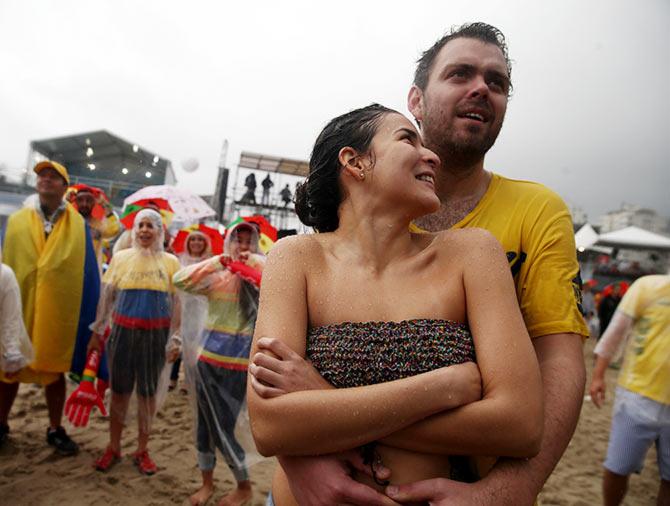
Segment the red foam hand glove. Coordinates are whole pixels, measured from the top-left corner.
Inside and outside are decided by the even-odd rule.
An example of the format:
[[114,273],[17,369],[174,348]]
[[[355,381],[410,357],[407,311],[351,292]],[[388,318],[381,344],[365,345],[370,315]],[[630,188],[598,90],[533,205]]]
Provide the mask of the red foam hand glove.
[[76,427],[83,427],[87,425],[93,407],[96,405],[104,416],[108,415],[101,397],[95,387],[94,382],[99,365],[100,355],[97,350],[92,350],[88,356],[86,366],[80,384],[67,399],[64,410],[65,414],[71,423]]
[[261,282],[261,271],[255,269],[242,262],[237,261],[235,262],[230,262],[227,267],[232,273],[237,274],[245,280],[253,284],[257,287],[259,287]]

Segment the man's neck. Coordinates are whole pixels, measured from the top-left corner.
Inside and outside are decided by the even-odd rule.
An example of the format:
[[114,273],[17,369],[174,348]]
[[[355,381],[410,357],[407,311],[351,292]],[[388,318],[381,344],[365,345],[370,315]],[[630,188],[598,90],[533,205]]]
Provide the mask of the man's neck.
[[483,159],[475,165],[466,167],[444,166],[439,169],[436,184],[436,190],[441,202],[441,208],[435,213],[417,220],[417,224],[423,228],[433,232],[447,229],[458,223],[475,208],[487,191],[492,177],[490,173],[483,169]]
[[40,206],[46,217],[51,217],[61,204],[62,199],[52,199],[44,198],[40,197],[39,202],[40,202]]

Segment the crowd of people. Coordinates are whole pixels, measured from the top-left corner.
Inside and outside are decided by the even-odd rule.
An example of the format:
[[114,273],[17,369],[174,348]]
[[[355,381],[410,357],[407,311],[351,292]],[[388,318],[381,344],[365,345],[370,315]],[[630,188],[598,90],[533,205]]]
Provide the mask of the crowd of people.
[[[4,330],[0,395],[0,438],[7,438],[9,413],[20,382],[44,384],[49,410],[48,442],[64,455],[78,449],[61,424],[68,371],[89,378],[88,355],[106,355],[101,392],[109,384],[110,438],[94,468],[108,472],[121,457],[121,438],[132,398],[137,403],[138,445],[132,457],[141,473],[151,475],[158,469],[148,450],[152,424],[170,382],[170,371],[180,355],[195,411],[197,461],[203,484],[190,498],[191,505],[205,504],[213,494],[217,449],[238,483],[219,504],[247,504],[252,496],[249,466],[263,455],[279,459],[267,505],[396,504],[532,505],[574,433],[584,393],[586,374],[582,346],[588,334],[570,214],[559,196],[540,184],[510,179],[484,169],[485,157],[501,130],[512,88],[511,65],[503,33],[488,24],[474,23],[457,28],[439,40],[420,57],[407,103],[419,129],[400,113],[375,103],[331,119],[317,138],[310,159],[310,174],[295,194],[295,210],[302,222],[317,232],[278,241],[266,259],[258,250],[258,230],[244,221],[227,230],[223,254],[213,255],[207,235],[192,231],[180,259],[165,251],[165,224],[156,209],[137,212],[129,237],[115,251],[101,279],[90,218],[63,199],[69,183],[66,167],[51,161],[36,164],[38,200],[11,217],[5,234],[3,275],[8,277],[8,312],[22,307],[24,327],[16,320]],[[670,276],[636,281],[619,304],[598,346],[591,395],[597,404],[604,398],[603,371],[619,343],[631,333],[620,381],[603,483],[604,505],[621,504],[630,472],[638,471],[649,446],[656,443],[661,480],[657,504],[670,503]],[[238,431],[252,431],[257,449],[243,447]]]

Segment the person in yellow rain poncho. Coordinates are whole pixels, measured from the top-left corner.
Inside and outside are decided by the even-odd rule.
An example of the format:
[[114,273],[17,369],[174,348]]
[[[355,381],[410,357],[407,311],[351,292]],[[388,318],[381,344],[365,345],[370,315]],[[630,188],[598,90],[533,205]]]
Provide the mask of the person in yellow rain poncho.
[[15,273],[21,294],[24,322],[34,350],[34,360],[12,378],[0,372],[0,425],[5,426],[20,383],[36,383],[44,385],[49,418],[46,441],[62,455],[72,455],[78,452],[78,445],[70,439],[61,425],[66,389],[63,373],[70,370],[76,342],[88,333],[87,327],[94,316],[99,290],[99,276],[90,234],[84,220],[71,205],[62,200],[70,180],[67,171],[60,163],[45,160],[36,165],[38,198],[9,217],[4,244],[4,261]]

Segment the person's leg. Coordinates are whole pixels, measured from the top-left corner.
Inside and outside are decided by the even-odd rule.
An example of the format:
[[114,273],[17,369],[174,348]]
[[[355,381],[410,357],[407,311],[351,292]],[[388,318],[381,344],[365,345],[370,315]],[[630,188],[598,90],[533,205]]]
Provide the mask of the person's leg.
[[213,494],[214,490],[213,475],[213,469],[208,470],[201,470],[202,478],[202,486],[194,493],[189,498],[191,506],[202,506],[208,501]]
[[665,480],[661,480],[658,493],[657,502],[657,506],[670,506],[670,481]]
[[156,411],[156,400],[155,396],[149,397],[144,397],[138,394],[137,396],[138,406],[138,442],[137,453],[141,453],[147,450],[148,443],[153,419]]
[[79,449],[78,445],[68,436],[65,430],[61,425],[66,392],[65,378],[63,374],[59,374],[57,380],[45,386],[45,394],[49,417],[49,426],[47,430],[47,442],[56,448],[57,452],[62,455],[73,455],[77,453]]
[[135,370],[133,362],[132,336],[121,327],[113,327],[108,341],[106,345],[110,377],[111,398],[110,409],[110,441],[109,446],[116,454],[120,455],[122,433],[125,426],[125,420],[135,380]]
[[213,477],[213,473],[216,463],[215,446],[211,435],[214,424],[211,414],[212,412],[209,406],[206,392],[202,382],[202,375],[207,373],[207,364],[199,361],[196,364],[195,377],[194,381],[195,385],[196,403],[197,414],[196,423],[196,437],[197,459],[198,466],[201,471],[203,482],[201,488],[189,497],[192,506],[204,504],[213,494],[214,488]]
[[17,394],[19,386],[19,382],[13,383],[5,383],[4,381],[0,381],[0,446],[3,445],[6,440],[9,433],[8,419],[12,406]]
[[246,392],[246,371],[238,371],[220,368],[212,368],[217,370],[214,374],[217,379],[215,385],[217,389],[217,421],[219,425],[219,433],[217,438],[217,445],[222,453],[237,482],[237,488],[222,498],[218,506],[238,506],[247,503],[252,497],[252,490],[249,478],[245,452],[235,437],[235,427],[239,413],[243,405]]
[[616,474],[606,469],[605,468],[602,487],[603,493],[603,506],[617,506],[621,504],[627,491],[629,476]]
[[0,381],[0,425],[6,426],[8,423],[8,417],[18,392],[19,386],[19,382],[11,383],[7,383]]
[[64,403],[65,403],[66,389],[65,379],[63,374],[60,374],[58,380],[50,384],[45,387],[45,396],[49,414],[50,428],[55,429],[61,425]]
[[658,417],[662,425],[660,431],[660,435],[656,442],[657,463],[661,480],[657,498],[657,506],[670,506],[670,406],[664,406],[662,414]]
[[115,453],[120,454],[121,448],[121,440],[122,434],[125,424],[125,420],[131,395],[129,394],[117,394],[113,390],[111,396],[110,419],[110,441],[109,446]]
[[603,477],[603,496],[604,504],[608,506],[620,504],[626,493],[629,474],[641,472],[646,454],[651,446],[658,437],[658,428],[656,424],[645,418],[640,418],[639,413],[647,411],[651,401],[637,394],[617,387],[606,459],[604,463],[605,471]]
[[170,382],[169,389],[172,390],[177,386],[178,382],[180,367],[182,360],[181,354],[175,361],[172,366],[170,377]]

